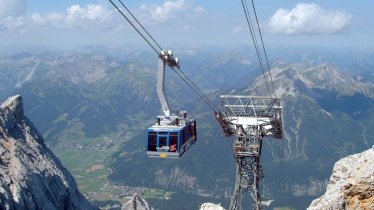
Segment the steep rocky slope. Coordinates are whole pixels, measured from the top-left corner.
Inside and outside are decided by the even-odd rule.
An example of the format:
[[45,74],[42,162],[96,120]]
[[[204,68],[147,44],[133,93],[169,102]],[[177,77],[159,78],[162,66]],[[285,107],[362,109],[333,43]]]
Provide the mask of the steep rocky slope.
[[326,193],[313,201],[308,209],[311,210],[328,209],[369,210],[374,209],[374,147],[361,153],[349,156],[338,161],[333,168],[333,173],[328,184]]
[[123,205],[121,209],[126,210],[154,210],[154,208],[150,207],[150,205],[136,193],[135,193],[129,201]]
[[50,210],[55,209],[95,209],[78,190],[76,182],[72,176],[62,165],[52,152],[46,146],[42,137],[33,125],[24,115],[22,97],[18,95],[8,98],[0,107],[0,153],[1,157],[0,162],[0,209],[46,209]]
[[[223,136],[206,105],[199,100],[185,101],[191,99],[185,95],[189,91],[175,91],[174,95],[168,95],[171,100],[183,95],[183,103],[176,103],[196,116],[198,123],[199,142],[180,160],[148,160],[144,154],[144,126],[152,125],[160,106],[154,91],[156,66],[154,55],[125,50],[126,54],[114,52],[104,56],[76,52],[68,53],[46,53],[41,56],[26,55],[0,59],[0,70],[4,80],[0,85],[0,95],[4,97],[15,92],[22,93],[25,103],[26,114],[33,122],[51,146],[67,146],[76,147],[83,139],[94,138],[116,132],[126,134],[128,130],[142,130],[130,140],[121,146],[118,153],[112,160],[116,161],[113,165],[114,172],[111,179],[135,187],[143,187],[162,188],[213,196],[221,200],[209,200],[217,203],[221,202],[227,208],[234,181],[234,163],[230,144]],[[322,195],[325,191],[332,166],[340,158],[356,153],[374,144],[374,130],[370,129],[374,122],[374,90],[372,85],[330,64],[320,64],[330,59],[318,59],[318,63],[309,62],[296,64],[301,59],[292,59],[291,64],[278,62],[273,65],[272,74],[277,94],[284,98],[284,118],[285,137],[283,141],[267,140],[264,146],[263,166],[266,179],[261,184],[264,196],[275,200],[273,206],[292,206],[297,209],[305,209],[311,200]],[[260,70],[249,64],[251,60],[255,61],[255,55],[247,61],[242,60],[242,56],[233,51],[222,56],[210,54],[186,57],[176,52],[183,60],[183,69],[200,88],[213,90],[241,86],[234,94],[249,94],[254,90],[261,93],[265,88],[262,77],[248,76],[253,71],[259,74]],[[177,209],[172,204],[179,203],[202,203],[207,197],[180,196],[176,192],[163,209]],[[167,89],[186,88],[178,78],[168,80]],[[350,52],[344,61],[361,63]],[[228,94],[230,90],[210,95],[218,104],[219,94]],[[279,57],[294,56],[282,50]],[[338,67],[347,66],[339,60],[335,60]],[[162,206],[150,199],[150,205],[157,207]],[[223,167],[211,168],[218,163]],[[199,209],[195,206],[184,209]],[[177,110],[180,106],[171,106]],[[170,71],[167,76],[174,75]],[[318,51],[317,58],[321,55]]]

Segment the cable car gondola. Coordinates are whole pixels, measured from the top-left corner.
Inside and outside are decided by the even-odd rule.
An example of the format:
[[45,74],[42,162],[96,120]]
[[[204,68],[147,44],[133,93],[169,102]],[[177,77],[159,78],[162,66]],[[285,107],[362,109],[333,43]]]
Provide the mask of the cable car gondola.
[[188,150],[192,144],[196,143],[196,123],[195,119],[185,118],[186,115],[184,113],[184,117],[179,116],[173,116],[169,119],[163,116],[159,116],[157,123],[151,127],[147,129],[147,136],[146,140],[147,142],[146,146],[147,152],[146,154],[150,157],[173,158],[178,158],[182,156],[184,152]]
[[[146,154],[151,157],[181,157],[190,147],[196,140],[196,123],[195,119],[187,118],[185,112],[178,116],[171,115],[168,103],[164,93],[165,65],[169,66],[189,87],[217,113],[220,111],[218,109],[210,100],[188,77],[180,68],[179,61],[170,50],[165,51],[148,32],[144,27],[125,5],[121,0],[117,0],[124,9],[119,8],[119,6],[111,0],[109,0],[110,2],[117,10],[129,23],[137,32],[150,46],[158,55],[157,89],[157,94],[160,101],[162,110],[164,114],[163,116],[158,116],[158,123],[147,129],[146,146]],[[127,10],[128,15],[124,14]],[[129,20],[131,16],[133,20]]]
[[147,129],[146,148],[147,152],[145,153],[150,157],[173,158],[181,157],[183,153],[185,153],[196,140],[196,120],[188,117],[186,111],[181,111],[176,115],[171,115],[168,102],[164,92],[165,65],[178,68],[179,66],[178,58],[175,58],[170,50],[167,52],[162,51],[159,55],[157,78],[157,92],[164,115],[157,117],[157,123],[151,127]]

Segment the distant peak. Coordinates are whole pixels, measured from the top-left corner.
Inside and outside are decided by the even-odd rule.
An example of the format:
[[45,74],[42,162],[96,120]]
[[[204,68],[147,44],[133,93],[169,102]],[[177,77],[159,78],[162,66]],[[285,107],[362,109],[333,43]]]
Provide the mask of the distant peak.
[[17,119],[22,118],[24,115],[23,103],[22,96],[20,95],[10,96],[3,104],[1,104],[0,108],[4,110],[8,109],[8,110],[12,111],[15,115]]
[[142,199],[138,193],[135,193],[130,200],[126,203],[124,205],[122,208],[122,209],[127,210],[155,210],[143,199]]

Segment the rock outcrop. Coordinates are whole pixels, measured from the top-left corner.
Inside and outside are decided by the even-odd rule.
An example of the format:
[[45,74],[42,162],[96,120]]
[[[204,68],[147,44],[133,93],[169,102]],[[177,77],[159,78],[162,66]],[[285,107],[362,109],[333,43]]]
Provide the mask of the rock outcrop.
[[46,209],[50,210],[59,209],[98,209],[92,205],[88,201],[78,190],[77,185],[73,177],[68,170],[64,168],[59,160],[46,146],[42,137],[34,126],[24,115],[22,97],[18,95],[8,98],[0,107],[0,205],[0,209]]
[[333,173],[330,178],[326,193],[312,202],[308,210],[334,209],[361,210],[370,210],[374,209],[374,147],[361,153],[349,156],[338,161],[333,168]]
[[154,208],[150,207],[150,205],[136,193],[135,193],[130,200],[123,205],[121,209],[124,210],[154,210]]

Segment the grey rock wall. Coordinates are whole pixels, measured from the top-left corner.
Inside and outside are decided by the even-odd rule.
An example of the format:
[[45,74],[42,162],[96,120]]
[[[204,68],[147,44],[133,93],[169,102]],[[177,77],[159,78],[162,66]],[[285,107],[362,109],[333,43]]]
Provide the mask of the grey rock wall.
[[326,193],[312,202],[308,210],[321,210],[326,209],[333,210],[337,209],[356,210],[370,210],[374,209],[374,145],[373,147],[361,153],[349,156],[338,161],[333,168],[333,172],[328,184]]
[[24,115],[22,97],[18,95],[8,98],[0,107],[0,199],[0,209],[44,209],[48,210],[61,209],[98,209],[92,205],[88,201],[78,190],[76,182],[70,172],[63,167],[61,163],[51,150],[47,148],[42,137],[34,126]]
[[130,200],[123,205],[121,209],[124,210],[154,210],[154,208],[153,208],[149,205],[147,201],[142,198],[136,193],[135,193]]

